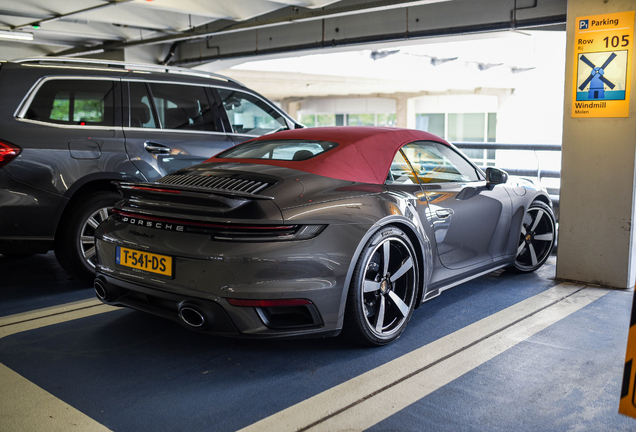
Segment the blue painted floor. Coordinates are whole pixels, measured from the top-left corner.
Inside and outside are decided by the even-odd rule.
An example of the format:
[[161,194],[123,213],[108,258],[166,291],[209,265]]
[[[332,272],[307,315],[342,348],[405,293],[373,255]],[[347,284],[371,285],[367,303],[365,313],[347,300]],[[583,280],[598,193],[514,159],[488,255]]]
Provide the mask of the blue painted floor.
[[[552,257],[549,264],[534,274],[521,275],[500,271],[454,288],[417,309],[404,335],[394,343],[384,348],[363,348],[350,345],[338,338],[285,341],[234,340],[196,334],[171,321],[124,309],[0,338],[0,362],[113,431],[174,431],[178,430],[229,431],[240,429],[462,328],[558,284],[554,279],[555,263]],[[375,431],[475,431],[636,430],[636,420],[617,414],[632,296],[632,292],[612,291],[600,299],[514,347],[371,428]],[[93,290],[80,281],[69,280],[57,266],[52,254],[16,259],[0,258],[0,274],[8,276],[0,284],[0,317],[94,297]]]
[[514,347],[370,429],[374,431],[416,430],[415,424],[427,425],[422,430],[458,432],[456,431],[632,431],[636,430],[636,420],[618,414],[632,293],[628,292],[612,291],[602,298]]
[[0,254],[0,317],[21,313],[95,297],[92,284],[71,278],[59,265],[56,260],[53,251],[46,254],[39,254],[22,257],[6,257]]

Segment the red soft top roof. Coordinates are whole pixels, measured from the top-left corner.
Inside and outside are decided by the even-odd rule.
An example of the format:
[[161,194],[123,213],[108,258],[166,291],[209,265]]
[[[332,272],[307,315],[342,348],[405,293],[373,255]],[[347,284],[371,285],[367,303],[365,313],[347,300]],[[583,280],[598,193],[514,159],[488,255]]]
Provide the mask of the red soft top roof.
[[297,161],[262,159],[222,158],[212,157],[205,162],[219,162],[250,163],[279,166],[298,170],[331,178],[357,182],[376,184],[384,184],[393,159],[398,150],[404,145],[411,142],[424,140],[441,142],[447,144],[443,139],[426,132],[416,130],[382,127],[364,127],[349,126],[345,127],[326,127],[299,129],[283,131],[253,139],[247,142],[278,140],[318,140],[339,143],[337,147],[307,160]]

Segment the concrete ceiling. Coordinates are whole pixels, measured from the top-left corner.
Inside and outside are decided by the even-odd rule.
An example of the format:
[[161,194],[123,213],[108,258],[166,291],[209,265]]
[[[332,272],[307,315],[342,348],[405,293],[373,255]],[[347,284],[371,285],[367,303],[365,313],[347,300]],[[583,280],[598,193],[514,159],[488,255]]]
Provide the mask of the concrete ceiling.
[[[0,4],[0,52],[11,52],[10,47],[22,55],[48,55],[63,54],[75,51],[83,55],[109,44],[140,42],[149,39],[166,38],[168,42],[181,36],[188,36],[194,29],[213,23],[225,26],[241,22],[287,7],[319,8],[335,2],[334,0],[177,0],[4,0]],[[33,37],[32,41],[13,42],[1,36]]]
[[[246,0],[3,0],[0,4],[0,59],[8,59],[41,56],[94,56],[108,59],[178,65],[189,67],[215,62],[215,69],[228,68],[227,62],[242,62],[249,58],[264,58],[278,55],[287,56],[304,51],[331,51],[339,49],[359,49],[363,46],[391,41],[403,42],[458,34],[469,35],[498,30],[526,28],[564,23],[567,0]],[[7,37],[25,37],[33,40],[11,40]]]

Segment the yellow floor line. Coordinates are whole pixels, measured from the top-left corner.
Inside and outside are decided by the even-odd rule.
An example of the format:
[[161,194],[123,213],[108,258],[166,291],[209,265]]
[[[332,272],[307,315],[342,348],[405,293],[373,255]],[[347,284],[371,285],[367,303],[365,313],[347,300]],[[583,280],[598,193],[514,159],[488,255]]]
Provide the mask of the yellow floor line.
[[524,340],[582,308],[606,294],[607,290],[579,286],[572,284],[561,284],[503,310],[436,341],[260,421],[241,430],[241,432],[300,431],[360,431],[371,427]]
[[61,432],[76,431],[105,432],[110,430],[54,396],[5,366],[0,364],[0,419],[0,431],[5,432]]
[[[0,432],[65,432],[72,431],[105,432],[109,429],[79,411],[0,363]],[[0,338],[26,331],[61,323],[116,310],[117,308],[105,305],[95,299],[91,299],[9,316],[0,318]]]
[[13,324],[20,322],[27,321],[39,318],[63,313],[74,310],[81,309],[102,304],[102,302],[95,298],[92,298],[50,307],[26,312],[3,317],[0,317],[0,327]]
[[90,316],[112,311],[119,308],[106,305],[95,299],[91,299],[38,310],[9,316],[0,318],[0,338],[22,332],[52,325]]

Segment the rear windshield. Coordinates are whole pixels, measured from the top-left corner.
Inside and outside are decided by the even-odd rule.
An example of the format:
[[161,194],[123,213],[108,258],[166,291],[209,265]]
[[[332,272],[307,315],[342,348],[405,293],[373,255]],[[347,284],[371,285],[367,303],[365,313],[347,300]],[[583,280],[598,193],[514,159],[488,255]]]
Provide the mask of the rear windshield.
[[301,161],[309,159],[337,147],[337,143],[325,141],[289,140],[272,140],[270,141],[258,141],[245,143],[229,149],[216,156],[218,158],[232,158],[263,159],[294,161]]

